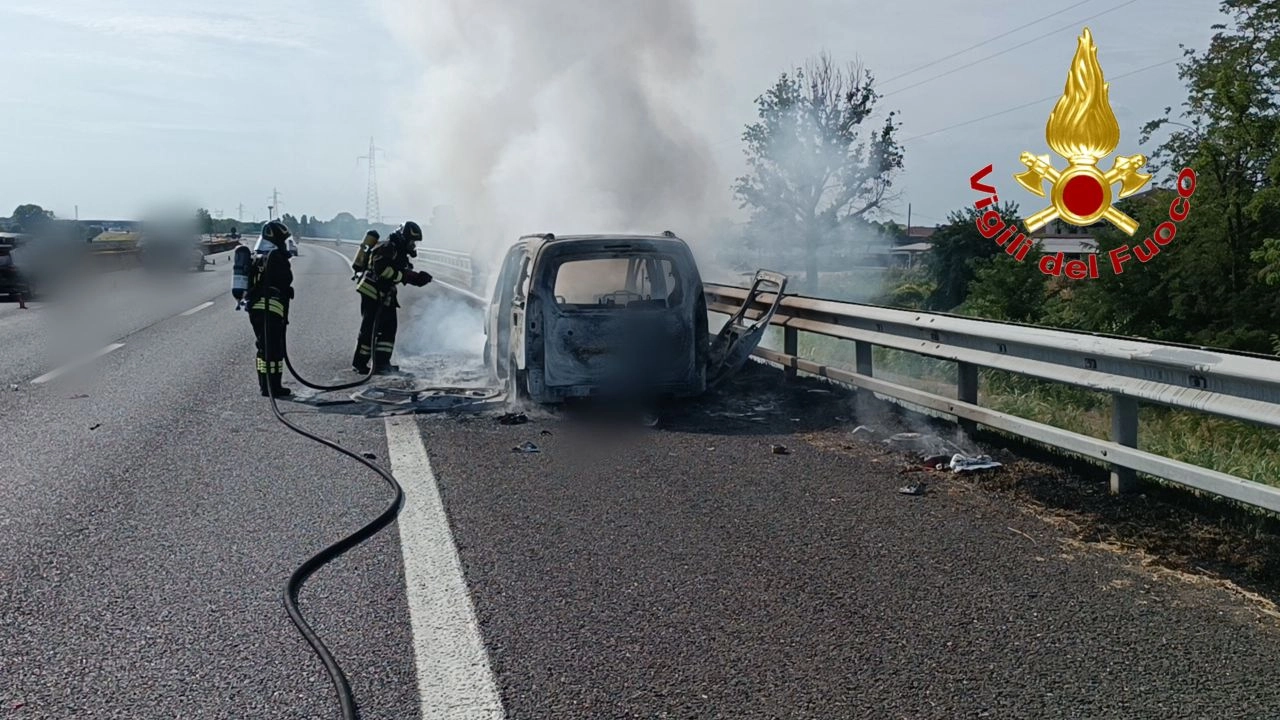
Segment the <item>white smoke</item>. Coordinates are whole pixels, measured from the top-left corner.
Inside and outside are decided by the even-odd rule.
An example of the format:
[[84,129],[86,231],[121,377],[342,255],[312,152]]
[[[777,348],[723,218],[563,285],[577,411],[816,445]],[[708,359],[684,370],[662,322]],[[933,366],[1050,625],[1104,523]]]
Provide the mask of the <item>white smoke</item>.
[[488,259],[521,234],[535,232],[659,232],[669,228],[686,237],[705,226],[708,217],[731,200],[713,160],[711,142],[692,128],[703,126],[695,108],[704,43],[689,0],[579,2],[571,0],[377,0],[393,34],[422,61],[424,72],[412,97],[400,105],[403,129],[396,143],[401,161],[388,166],[386,185],[398,206],[454,205],[468,237],[458,245]]

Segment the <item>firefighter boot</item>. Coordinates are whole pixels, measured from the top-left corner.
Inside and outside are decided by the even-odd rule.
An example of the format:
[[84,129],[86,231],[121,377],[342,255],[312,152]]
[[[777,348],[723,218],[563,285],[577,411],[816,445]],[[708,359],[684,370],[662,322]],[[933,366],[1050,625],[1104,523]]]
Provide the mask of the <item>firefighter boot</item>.
[[257,376],[259,382],[260,394],[265,397],[269,395],[268,386],[268,381],[267,376],[260,371]]
[[268,379],[271,391],[275,398],[287,398],[291,397],[292,393],[290,389],[286,388],[282,385],[282,373],[277,372],[269,374]]

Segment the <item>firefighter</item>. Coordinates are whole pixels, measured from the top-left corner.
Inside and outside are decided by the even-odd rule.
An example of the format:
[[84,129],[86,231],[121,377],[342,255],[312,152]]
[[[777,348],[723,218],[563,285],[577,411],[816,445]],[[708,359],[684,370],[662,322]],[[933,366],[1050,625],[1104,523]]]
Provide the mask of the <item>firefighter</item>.
[[292,284],[293,276],[286,243],[291,234],[283,223],[273,220],[264,225],[254,248],[254,256],[250,266],[247,305],[256,340],[257,358],[257,369],[260,391],[263,396],[273,395],[277,398],[288,398],[293,393],[281,385],[284,367],[285,337],[289,304],[294,295]]
[[416,257],[416,243],[422,239],[422,232],[417,223],[411,221],[405,223],[383,240],[371,231],[366,237],[372,247],[359,254],[352,268],[358,278],[357,290],[361,297],[361,314],[362,320],[352,365],[354,371],[361,374],[369,374],[369,360],[373,359],[373,370],[378,373],[395,372],[399,367],[390,363],[397,330],[397,284],[408,284],[421,287],[432,281],[432,276],[424,271],[414,271],[410,257]]

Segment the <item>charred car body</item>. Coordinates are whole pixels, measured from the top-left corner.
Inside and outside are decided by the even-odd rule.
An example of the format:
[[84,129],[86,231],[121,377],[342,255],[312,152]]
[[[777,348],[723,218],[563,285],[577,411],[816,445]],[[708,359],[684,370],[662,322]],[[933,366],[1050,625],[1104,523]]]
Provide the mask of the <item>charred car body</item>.
[[[486,324],[485,362],[494,376],[506,382],[509,397],[526,398],[538,403],[555,403],[572,397],[638,395],[688,398],[702,393],[725,374],[741,366],[762,335],[777,304],[748,323],[740,311],[712,342],[709,336],[707,306],[697,265],[687,243],[668,231],[660,235],[582,235],[557,237],[551,234],[524,236],[508,251],[499,270]],[[773,273],[759,273],[753,291],[770,284],[780,300],[786,279]]]

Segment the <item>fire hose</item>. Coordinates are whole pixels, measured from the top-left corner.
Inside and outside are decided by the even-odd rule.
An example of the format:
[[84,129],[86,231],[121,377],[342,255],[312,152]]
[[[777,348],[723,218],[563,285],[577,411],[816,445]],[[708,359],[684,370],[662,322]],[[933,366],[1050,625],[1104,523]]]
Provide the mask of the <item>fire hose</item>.
[[[307,622],[298,606],[298,596],[302,591],[302,586],[317,570],[378,533],[397,518],[404,503],[404,491],[390,472],[337,443],[301,428],[285,417],[276,401],[274,383],[266,383],[271,404],[271,412],[283,425],[304,437],[347,456],[378,474],[395,495],[382,512],[359,529],[311,556],[296,569],[284,585],[284,610],[323,664],[338,694],[338,703],[344,720],[359,720],[360,716],[351,686],[333,654]],[[337,386],[320,386],[301,378],[289,362],[288,342],[281,342],[280,353],[294,378],[307,387],[318,389],[344,389],[359,386],[372,377],[372,372],[354,383],[344,383]],[[378,316],[384,307],[380,305],[376,312],[370,347],[378,329]],[[264,346],[272,342],[274,337],[269,328],[264,328]],[[284,322],[273,317],[274,313],[265,312],[265,323]],[[264,347],[264,351],[271,357],[275,356],[274,347]]]
[[[272,384],[267,382],[269,400],[276,419],[292,431],[345,455],[362,464],[379,475],[394,493],[393,499],[377,517],[359,529],[313,555],[294,571],[287,581],[283,595],[283,602],[290,619],[324,665],[337,693],[343,720],[360,720],[352,689],[344,673],[331,652],[303,616],[298,606],[298,596],[305,581],[320,568],[381,531],[397,518],[404,501],[403,490],[390,472],[356,453],[334,442],[303,429],[284,417],[279,409]],[[343,389],[356,386],[368,380],[368,376],[358,382],[330,387],[313,385],[300,378],[288,361],[287,341],[281,349],[290,371],[299,382],[316,389]],[[271,342],[272,334],[264,328],[264,344]],[[273,322],[272,313],[267,311],[265,323]]]

